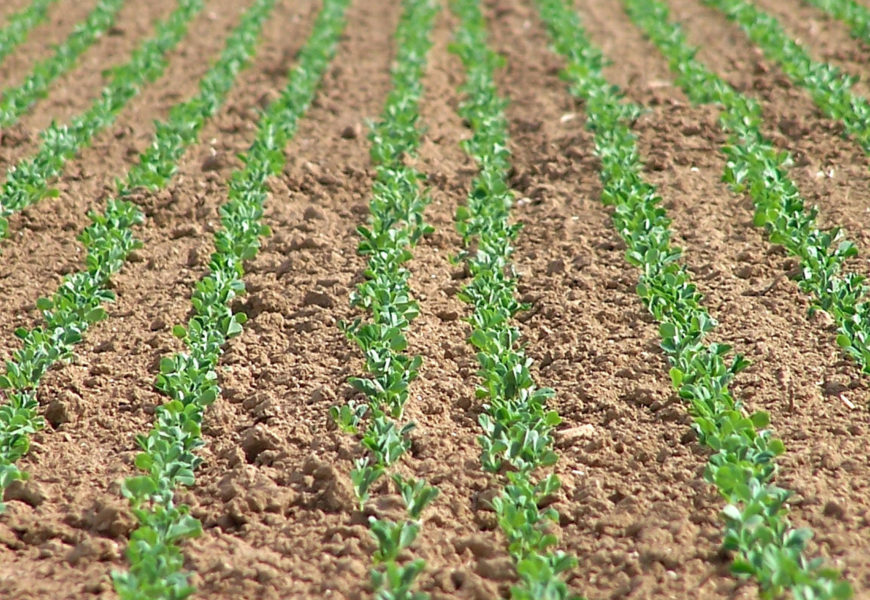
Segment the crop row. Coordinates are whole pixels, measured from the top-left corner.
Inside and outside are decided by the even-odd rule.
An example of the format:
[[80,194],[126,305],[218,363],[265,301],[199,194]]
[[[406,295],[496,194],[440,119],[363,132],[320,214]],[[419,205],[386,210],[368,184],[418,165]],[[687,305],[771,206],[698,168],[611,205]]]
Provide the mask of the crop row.
[[789,37],[775,17],[764,12],[744,0],[702,0],[707,4],[721,11],[730,19],[736,22],[753,42],[759,46],[767,58],[777,63],[794,83],[808,91],[824,115],[842,122],[847,133],[853,136],[866,154],[870,155],[870,101],[850,91],[856,77],[845,74],[830,64],[813,61],[806,49]]
[[259,121],[256,136],[247,153],[242,158],[244,167],[230,175],[228,200],[220,209],[222,227],[216,232],[207,274],[197,283],[190,299],[194,314],[186,326],[176,325],[172,332],[182,340],[187,350],[161,359],[155,385],[169,399],[155,410],[155,424],[148,434],[136,437],[141,450],[134,463],[148,474],[129,478],[122,485],[123,494],[129,499],[140,526],[132,533],[127,553],[131,571],[114,574],[116,589],[123,600],[186,598],[192,592],[178,543],[201,532],[201,523],[189,514],[189,507],[175,502],[175,488],[194,484],[194,472],[201,460],[194,451],[203,445],[201,426],[205,409],[220,395],[216,371],[225,341],[241,332],[246,314],[232,312],[231,301],[245,291],[243,262],[257,256],[261,237],[270,232],[260,221],[268,195],[268,179],[281,172],[285,162],[284,148],[295,133],[298,120],[304,115],[334,54],[345,22],[344,13],[349,0],[325,0],[310,36],[298,56],[281,96],[267,106]]
[[[423,212],[429,201],[423,189],[423,175],[405,162],[415,155],[420,143],[419,106],[428,51],[431,46],[430,34],[437,8],[430,0],[404,0],[402,14],[395,35],[397,52],[392,74],[392,86],[379,122],[372,126],[370,156],[377,171],[370,201],[369,227],[357,227],[361,240],[357,251],[368,258],[363,280],[351,296],[351,305],[370,313],[370,319],[357,318],[341,325],[347,337],[358,345],[365,358],[366,377],[351,377],[350,384],[366,396],[366,404],[356,405],[353,400],[341,408],[332,407],[331,414],[343,430],[361,434],[361,441],[368,454],[355,460],[351,478],[360,510],[364,510],[374,486],[410,448],[413,423],[401,423],[411,383],[417,377],[422,358],[406,354],[408,343],[404,333],[420,311],[408,284],[410,274],[404,264],[412,258],[410,251],[432,228],[423,221]],[[384,599],[426,598],[425,594],[413,591],[416,578],[425,567],[424,560],[400,561],[420,533],[422,512],[439,494],[422,479],[405,478],[395,471],[390,477],[406,507],[407,519],[397,521],[370,515],[369,528],[377,544],[371,578],[376,597]]]
[[805,0],[810,4],[847,24],[850,28],[851,35],[855,38],[866,43],[870,44],[870,9],[854,0]]
[[111,70],[111,80],[88,110],[72,119],[69,125],[52,124],[40,134],[42,142],[36,154],[19,162],[7,171],[0,197],[0,235],[5,235],[8,225],[7,217],[48,196],[57,196],[57,191],[49,188],[49,181],[62,173],[66,161],[73,157],[101,131],[112,124],[120,111],[140,92],[142,85],[159,79],[167,65],[166,54],[184,38],[189,23],[202,9],[204,0],[178,0],[178,8],[156,27],[155,35],[145,41],[136,49],[128,62]]
[[772,483],[776,472],[775,458],[783,453],[785,446],[766,429],[770,417],[762,411],[747,415],[728,389],[728,383],[748,363],[739,355],[729,359],[731,347],[718,343],[704,344],[703,337],[715,328],[715,322],[702,305],[702,298],[679,259],[682,251],[670,244],[669,220],[654,187],[644,180],[635,137],[628,125],[639,115],[640,107],[623,103],[617,89],[602,75],[603,55],[589,41],[577,17],[564,0],[536,0],[557,51],[568,61],[563,75],[570,82],[572,93],[584,101],[588,130],[594,134],[595,153],[601,160],[602,201],[614,206],[613,221],[627,248],[627,261],[642,271],[636,291],[660,326],[661,344],[672,365],[670,373],[674,388],[687,403],[699,441],[712,450],[704,475],[728,502],[722,512],[725,523],[724,548],[737,553],[731,567],[735,573],[756,578],[764,597],[776,597],[788,589],[797,598],[848,598],[852,588],[833,570],[824,567],[819,559],[809,560],[803,552],[811,531],[790,527],[786,503],[791,493]]
[[8,402],[0,407],[0,493],[14,481],[27,476],[14,465],[28,450],[30,435],[43,427],[43,421],[38,415],[37,391],[41,378],[57,361],[70,357],[74,346],[80,342],[90,324],[107,317],[103,304],[115,298],[108,286],[109,279],[123,266],[130,251],[141,245],[133,237],[132,227],[145,219],[140,210],[126,198],[139,189],[155,191],[165,186],[177,170],[177,161],[187,147],[195,141],[205,121],[219,109],[240,72],[256,49],[259,29],[270,12],[275,0],[257,0],[243,16],[240,23],[230,35],[219,59],[201,79],[199,93],[189,100],[173,107],[167,120],[156,125],[156,132],[151,144],[142,154],[123,180],[118,180],[115,198],[109,200],[103,213],[90,213],[91,223],[78,237],[87,250],[86,269],[67,276],[52,297],[38,299],[37,306],[43,313],[43,325],[30,330],[21,328],[16,333],[23,345],[6,364],[6,374],[0,377],[0,387],[7,390]]
[[[82,53],[92,45],[114,24],[117,14],[123,5],[125,0],[101,0],[83,21],[76,25],[73,31],[64,42],[57,46],[52,56],[37,63],[23,82],[15,87],[4,90],[0,102],[0,127],[7,127],[17,122],[37,100],[45,96],[52,82],[72,68]],[[31,8],[41,1],[37,0]]]
[[48,9],[58,0],[33,0],[30,4],[21,10],[10,16],[7,25],[0,29],[0,63],[21,43],[26,40],[33,28],[47,18]]
[[799,190],[789,175],[791,155],[778,149],[761,134],[762,110],[757,102],[739,93],[694,58],[696,50],[689,46],[679,26],[667,22],[667,8],[656,0],[640,4],[634,0],[626,0],[630,15],[666,56],[677,75],[677,82],[694,103],[721,105],[720,126],[729,136],[723,151],[728,159],[723,177],[735,191],[748,193],[756,206],[754,223],[767,229],[771,243],[782,245],[802,262],[797,277],[800,289],[813,295],[813,310],[822,309],[830,315],[838,327],[837,344],[861,366],[865,373],[870,373],[870,302],[866,299],[870,291],[862,275],[844,271],[846,261],[859,251],[837,228],[826,231],[819,230],[816,220],[818,212],[815,207],[807,209]]
[[451,49],[458,55],[466,71],[460,115],[470,125],[472,136],[461,144],[480,169],[472,182],[466,205],[457,210],[456,221],[465,249],[460,255],[473,279],[459,292],[459,298],[472,306],[470,343],[476,348],[481,382],[475,394],[485,402],[478,421],[484,433],[480,437],[482,467],[502,480],[503,492],[491,502],[515,565],[520,583],[512,588],[511,597],[516,600],[561,599],[571,597],[561,575],[576,564],[576,559],[552,548],[559,542],[551,530],[559,523],[559,514],[552,506],[540,508],[561,486],[555,472],[542,475],[538,472],[556,463],[552,431],[561,422],[557,412],[547,410],[547,401],[555,393],[551,388],[538,388],[530,371],[532,361],[521,347],[521,333],[511,319],[526,307],[516,299],[516,280],[510,260],[519,225],[510,223],[513,194],[506,180],[512,164],[508,144],[508,125],[504,112],[506,100],[499,96],[493,75],[503,61],[487,44],[487,28],[478,0],[455,0],[452,5],[460,20]]

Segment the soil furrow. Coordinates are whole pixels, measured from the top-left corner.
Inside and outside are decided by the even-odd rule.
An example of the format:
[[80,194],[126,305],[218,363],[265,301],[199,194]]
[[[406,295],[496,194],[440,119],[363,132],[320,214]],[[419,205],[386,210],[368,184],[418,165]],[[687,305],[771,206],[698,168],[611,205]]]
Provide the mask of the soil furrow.
[[535,308],[524,323],[530,355],[538,360],[538,381],[557,390],[555,406],[562,416],[559,473],[564,485],[563,546],[580,561],[569,583],[590,598],[749,597],[751,593],[728,575],[726,562],[716,555],[722,530],[716,514],[722,503],[700,477],[705,455],[690,439],[685,411],[670,391],[665,358],[657,346],[658,332],[635,293],[636,277],[623,260],[624,247],[614,230],[607,210],[602,205],[590,135],[584,130],[582,108],[573,103],[564,84],[558,78],[559,60],[547,50],[548,40],[530,3],[497,2],[497,48],[508,55],[509,67],[503,79],[512,102],[508,109],[512,129],[516,169],[514,185],[523,195],[518,204],[518,218],[524,223],[515,257],[523,276],[520,289]]
[[[119,300],[108,307],[110,319],[90,328],[73,364],[50,371],[44,378],[40,397],[62,423],[34,436],[35,446],[24,460],[39,501],[8,503],[9,511],[0,521],[0,535],[5,544],[0,547],[0,596],[24,599],[89,598],[98,593],[114,599],[109,578],[110,569],[123,567],[122,552],[134,521],[119,493],[120,480],[134,472],[135,436],[150,427],[154,406],[165,399],[154,391],[152,383],[160,357],[179,349],[169,330],[173,324],[186,321],[191,287],[202,275],[212,245],[211,236],[219,221],[218,208],[226,199],[225,179],[239,162],[234,157],[251,143],[259,107],[286,83],[286,74],[309,32],[318,6],[294,7],[280,2],[266,27],[260,49],[250,69],[242,75],[219,114],[203,129],[202,142],[189,150],[180,164],[180,172],[167,190],[135,197],[149,218],[136,236],[145,243],[113,282]],[[39,561],[32,580],[20,577],[21,565]],[[223,11],[235,11],[228,2]]]
[[690,44],[700,48],[697,58],[740,91],[758,100],[762,106],[764,119],[763,134],[778,146],[791,152],[795,162],[791,175],[809,204],[820,208],[819,222],[822,227],[842,226],[848,237],[858,245],[860,255],[849,263],[851,269],[870,276],[870,215],[865,199],[870,196],[870,171],[867,167],[868,159],[858,145],[843,136],[843,125],[823,117],[813,103],[808,93],[794,86],[780,69],[764,59],[760,51],[752,45],[737,27],[716,11],[703,5],[697,0],[669,0],[673,19],[682,23]]
[[56,198],[46,198],[10,218],[10,239],[1,243],[0,276],[0,294],[7,295],[14,289],[21,303],[0,334],[8,339],[16,327],[31,326],[41,318],[34,305],[37,297],[50,295],[66,274],[84,268],[84,251],[76,237],[89,222],[88,210],[102,211],[106,199],[115,192],[115,179],[124,177],[128,169],[138,161],[139,153],[150,146],[154,133],[154,120],[165,120],[172,105],[186,100],[198,92],[199,80],[221,52],[230,29],[237,23],[243,5],[227,2],[222,6],[214,5],[202,13],[191,23],[189,34],[176,51],[168,55],[169,65],[164,76],[133,99],[110,128],[96,136],[93,144],[68,163],[64,174],[56,183],[61,194]]
[[460,288],[469,282],[461,266],[452,266],[449,259],[461,250],[461,240],[454,223],[455,209],[465,202],[476,166],[458,144],[471,133],[456,111],[461,99],[458,88],[466,76],[460,60],[447,49],[459,21],[444,1],[434,34],[420,116],[426,130],[419,156],[422,163],[418,168],[427,175],[432,202],[426,212],[427,222],[437,230],[415,249],[411,284],[422,311],[409,330],[410,349],[424,357],[419,380],[415,382],[408,416],[419,425],[417,458],[421,474],[441,491],[430,512],[419,543],[430,566],[423,587],[436,598],[507,597],[515,569],[486,500],[501,492],[501,482],[483,471],[479,457],[480,449],[476,439],[482,432],[476,420],[482,408],[475,394],[478,367],[473,348],[466,342],[471,327],[463,320],[471,315],[472,307],[456,298]]
[[846,73],[861,78],[852,87],[853,92],[870,100],[870,88],[866,79],[870,73],[867,68],[870,57],[870,45],[851,36],[848,25],[828,15],[824,11],[809,5],[801,0],[758,0],[757,7],[775,17],[792,38],[805,47],[814,60],[831,63]]
[[[84,19],[96,4],[96,0],[79,1],[59,0],[48,11],[46,19],[32,29],[26,40],[16,47],[13,52],[0,61],[0,92],[8,87],[20,84],[37,62],[53,54],[55,44],[62,42],[72,31],[75,24]],[[4,16],[0,18],[0,29],[8,24],[8,17],[30,4],[30,0],[3,1]]]
[[[114,25],[80,56],[74,68],[54,81],[46,92],[47,96],[34,104],[18,123],[4,131],[2,148],[0,148],[0,168],[3,172],[23,157],[31,155],[38,147],[40,142],[39,133],[54,121],[66,123],[74,116],[88,108],[108,81],[105,70],[127,61],[135,48],[153,35],[153,26],[156,21],[167,17],[177,4],[171,0],[160,0],[152,3],[127,2],[118,12]],[[77,8],[68,12],[79,15],[77,21],[84,19],[89,11]],[[54,53],[49,51],[45,56],[49,56]]]
[[348,8],[348,23],[337,55],[315,100],[287,151],[288,161],[282,176],[272,182],[272,198],[267,204],[265,221],[273,230],[245,277],[249,292],[239,307],[250,316],[244,332],[230,343],[222,361],[222,399],[211,409],[205,433],[210,451],[194,500],[194,513],[204,521],[205,535],[190,548],[191,564],[201,575],[201,592],[215,598],[360,597],[367,586],[373,542],[362,517],[355,513],[349,475],[359,442],[335,430],[327,411],[349,391],[345,378],[360,371],[360,358],[337,326],[337,319],[353,317],[348,298],[364,267],[364,259],[356,255],[356,226],[366,221],[372,177],[365,120],[377,118],[390,87],[389,69],[394,53],[393,31],[400,15],[397,0],[383,7],[356,1]]
[[815,549],[843,568],[859,590],[867,588],[867,542],[865,466],[862,436],[870,422],[865,406],[870,398],[859,369],[842,355],[833,340],[833,327],[820,317],[807,319],[808,299],[783,275],[797,263],[767,241],[763,230],[752,225],[753,209],[750,199],[734,196],[720,180],[724,169],[724,156],[718,151],[724,139],[715,122],[716,112],[707,107],[693,108],[677,88],[661,84],[666,63],[617,6],[586,0],[582,8],[592,36],[615,62],[607,75],[625,90],[631,100],[648,103],[649,112],[637,124],[641,155],[647,159],[647,178],[658,186],[671,219],[676,242],[686,250],[685,259],[713,317],[721,323],[710,337],[731,344],[754,364],[735,380],[734,392],[752,410],[764,409],[771,412],[771,426],[786,443],[787,453],[780,461],[779,484],[795,491],[792,518],[799,525],[809,525],[817,534]]

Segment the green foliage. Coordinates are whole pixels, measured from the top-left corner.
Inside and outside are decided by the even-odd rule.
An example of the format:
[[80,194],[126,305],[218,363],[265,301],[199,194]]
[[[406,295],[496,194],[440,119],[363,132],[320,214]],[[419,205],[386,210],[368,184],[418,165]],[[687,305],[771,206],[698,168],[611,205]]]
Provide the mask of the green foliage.
[[[369,320],[358,319],[340,325],[348,338],[356,343],[364,354],[367,377],[351,377],[349,383],[366,396],[367,404],[360,406],[351,401],[346,406],[330,408],[330,413],[341,429],[353,433],[361,432],[361,442],[370,455],[356,461],[351,478],[361,511],[369,499],[371,487],[410,449],[413,423],[400,424],[409,393],[410,383],[416,378],[422,361],[420,357],[406,355],[407,343],[405,332],[419,312],[418,304],[411,296],[408,271],[403,265],[413,257],[410,251],[432,228],[423,221],[423,212],[429,201],[422,188],[424,175],[406,163],[406,158],[414,155],[420,143],[421,130],[417,126],[427,54],[431,44],[429,36],[437,9],[431,0],[404,0],[402,15],[395,34],[397,54],[392,72],[392,85],[380,121],[372,125],[370,154],[377,171],[370,202],[369,225],[357,228],[361,239],[357,251],[368,258],[365,277],[351,296],[351,304],[369,313]],[[413,591],[413,582],[426,565],[421,559],[402,564],[398,555],[412,544],[421,526],[420,516],[423,510],[437,495],[437,490],[426,485],[424,481],[407,481],[393,474],[393,482],[404,500],[410,519],[398,522],[370,517],[371,532],[378,545],[371,577],[376,597],[382,600],[421,600],[428,595]]]
[[[783,453],[785,446],[766,429],[769,419],[763,412],[747,416],[727,387],[735,375],[748,364],[740,355],[729,359],[730,346],[714,343],[705,346],[703,338],[716,324],[701,304],[702,298],[684,267],[678,263],[680,250],[670,245],[669,221],[653,186],[644,181],[634,134],[629,130],[630,117],[640,110],[622,102],[618,90],[600,72],[605,58],[588,40],[578,18],[563,0],[537,0],[555,47],[569,61],[564,73],[573,93],[585,102],[588,129],[595,134],[595,151],[601,161],[602,200],[614,206],[613,221],[627,246],[627,260],[642,270],[637,292],[660,325],[662,345],[671,363],[670,377],[680,397],[687,402],[699,440],[713,451],[705,471],[706,479],[716,485],[728,504],[722,514],[726,524],[724,548],[735,552],[734,571],[757,578],[763,598],[776,598],[789,589],[796,598],[847,598],[852,591],[833,571],[821,567],[820,560],[808,560],[803,553],[808,532],[791,528],[786,515],[785,503],[791,493],[774,485],[775,457]],[[676,34],[667,23],[663,5],[656,0],[625,0],[633,17],[648,30],[656,30],[655,39],[681,48],[673,53],[674,63],[685,66],[694,52],[674,41]],[[699,93],[709,92],[713,84],[708,78]]]
[[[823,310],[830,314],[838,326],[837,344],[862,367],[864,373],[870,373],[870,302],[866,298],[869,290],[862,275],[843,272],[847,259],[857,254],[857,248],[836,228],[826,231],[819,230],[816,220],[818,212],[815,207],[808,208],[796,185],[788,173],[792,161],[789,153],[779,150],[761,134],[761,109],[757,102],[740,94],[694,58],[695,50],[689,46],[678,26],[663,22],[655,28],[645,27],[647,33],[666,55],[678,76],[677,81],[695,103],[712,103],[723,106],[718,123],[730,135],[723,151],[728,159],[724,179],[737,192],[747,193],[755,203],[755,224],[766,228],[772,242],[783,246],[801,261],[801,269],[796,276],[800,289],[814,296],[811,311]],[[653,18],[667,17],[666,8],[655,2],[641,8],[632,1],[632,15],[648,24]]]
[[[173,333],[182,337],[187,350],[161,360],[155,386],[170,399],[155,410],[156,421],[149,434],[136,437],[142,452],[136,457],[136,465],[147,474],[127,479],[122,490],[131,503],[139,523],[127,551],[131,571],[114,573],[115,588],[122,600],[181,600],[192,593],[188,574],[182,572],[183,562],[178,543],[199,533],[201,524],[188,514],[188,507],[175,505],[174,492],[178,486],[193,486],[195,470],[202,461],[194,452],[204,444],[200,433],[205,409],[219,396],[216,368],[226,340],[240,333],[246,314],[232,312],[231,301],[244,292],[244,262],[257,255],[261,237],[269,232],[260,222],[268,193],[267,180],[283,169],[285,145],[295,133],[298,121],[305,113],[334,54],[344,23],[344,13],[349,0],[325,0],[311,33],[280,97],[267,106],[259,121],[256,137],[243,159],[244,167],[231,175],[228,200],[220,209],[222,227],[215,234],[208,274],[196,284],[191,300],[194,315],[185,327],[175,327]],[[184,108],[172,112],[174,118],[218,110],[214,100],[221,99],[232,84],[214,70],[233,76],[250,57],[260,30],[274,4],[274,0],[260,0],[251,6],[228,41],[228,45],[217,65],[201,84],[201,95]],[[160,172],[158,182],[164,175],[164,158],[176,156],[178,152],[155,145],[139,165],[156,165],[160,168],[139,167],[147,172],[130,179],[132,185],[150,185],[151,176]],[[184,145],[186,138],[178,124],[160,130],[180,132],[168,136],[168,141]]]
[[458,111],[471,128],[471,137],[462,143],[463,150],[478,164],[479,172],[473,180],[466,206],[458,208],[456,221],[466,249],[461,254],[473,278],[458,296],[472,306],[470,343],[476,348],[481,382],[477,395],[485,400],[479,421],[485,435],[480,436],[482,466],[491,473],[504,473],[505,485],[502,495],[493,499],[492,505],[517,567],[520,584],[512,588],[512,598],[562,599],[572,597],[560,576],[577,564],[575,559],[552,549],[558,542],[550,530],[559,518],[557,511],[538,507],[561,487],[558,477],[553,472],[540,479],[536,471],[553,465],[558,458],[552,448],[552,430],[561,421],[556,413],[545,408],[554,391],[536,386],[529,369],[531,362],[520,345],[520,332],[510,321],[524,306],[515,299],[516,285],[510,261],[512,243],[520,228],[509,222],[513,196],[506,180],[511,167],[508,145],[508,125],[503,111],[508,102],[499,96],[493,75],[504,61],[488,47],[486,23],[478,0],[454,0],[451,7],[460,20],[450,49],[459,56],[467,74],[462,90],[466,96]]
[[48,9],[58,0],[32,0],[31,4],[11,16],[7,25],[0,29],[0,63],[20,44],[26,39],[34,27],[46,19]]
[[851,29],[852,36],[870,45],[870,9],[854,0],[805,0],[806,2],[826,12],[833,17],[846,23]]
[[107,279],[120,268],[129,253],[141,244],[132,237],[131,228],[142,221],[142,214],[130,203],[112,200],[103,214],[90,213],[92,222],[79,237],[87,251],[87,269],[67,276],[57,291],[49,298],[41,298],[36,305],[42,312],[44,323],[40,328],[16,330],[16,335],[21,341],[21,346],[6,363],[6,373],[0,377],[0,387],[5,388],[8,401],[0,407],[0,494],[13,480],[24,479],[27,475],[14,464],[29,450],[29,436],[44,427],[43,419],[39,416],[36,390],[42,377],[50,367],[60,360],[70,358],[74,344],[79,343],[90,325],[107,317],[103,304],[114,299],[114,295],[107,287]]
[[[76,25],[73,31],[65,41],[56,47],[55,53],[50,57],[37,63],[24,82],[16,87],[4,90],[0,102],[0,128],[12,125],[39,99],[45,96],[52,82],[75,66],[80,55],[92,45],[107,30],[114,24],[118,12],[124,4],[124,0],[100,0],[84,21]],[[36,23],[44,18],[47,7],[56,0],[35,0],[25,13],[21,13],[15,17],[24,17],[19,21],[15,21],[8,27],[15,27],[9,33],[9,38],[5,37],[6,30],[0,33],[0,59],[12,49]]]
[[[723,12],[730,19],[738,23],[749,38],[760,47],[768,59],[777,63],[794,83],[806,89],[823,114],[844,124],[846,132],[855,138],[866,154],[870,154],[870,102],[850,90],[856,78],[842,72],[832,65],[813,61],[808,52],[785,32],[777,19],[743,0],[704,0],[705,3]],[[815,0],[844,10],[848,2]],[[850,14],[862,14],[866,34],[867,9],[862,7],[864,11],[854,11]]]
[[41,376],[57,361],[70,356],[74,345],[81,341],[88,325],[105,317],[103,304],[115,298],[108,286],[109,279],[122,267],[130,251],[141,245],[132,237],[132,227],[144,219],[140,210],[122,197],[141,185],[155,190],[166,185],[175,170],[175,163],[187,146],[194,142],[206,119],[218,111],[241,69],[247,65],[257,46],[257,35],[276,0],[258,0],[244,15],[240,24],[228,38],[226,48],[220,58],[202,79],[199,95],[171,109],[168,121],[159,124],[152,144],[140,157],[140,161],[129,172],[125,181],[117,181],[119,199],[110,200],[102,214],[91,213],[92,224],[78,238],[87,249],[86,270],[67,277],[52,298],[40,298],[36,305],[45,315],[45,326],[29,331],[23,329],[17,332],[24,346],[7,365],[7,375],[0,376],[0,387],[10,390],[10,402],[0,409],[0,492],[14,480],[26,476],[13,464],[27,452],[29,435],[43,427],[42,419],[38,416],[35,394]]
[[[129,62],[111,70],[111,80],[88,110],[72,119],[69,125],[52,124],[41,133],[42,142],[36,154],[19,162],[7,171],[0,197],[0,234],[6,234],[8,216],[48,196],[57,196],[57,191],[49,188],[49,180],[62,173],[66,161],[77,155],[80,149],[90,143],[95,135],[113,123],[117,115],[129,101],[138,94],[144,84],[155,81],[163,72],[167,64],[166,54],[184,38],[189,23],[202,8],[204,0],[178,0],[178,8],[164,21],[157,25],[155,36],[145,41],[133,54]],[[122,0],[111,0],[120,7]]]

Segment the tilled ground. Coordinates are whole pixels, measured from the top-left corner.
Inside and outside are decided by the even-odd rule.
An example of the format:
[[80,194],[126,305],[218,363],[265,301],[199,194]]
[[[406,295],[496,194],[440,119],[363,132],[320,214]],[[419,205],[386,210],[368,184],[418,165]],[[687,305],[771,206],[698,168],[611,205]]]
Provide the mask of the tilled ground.
[[[399,0],[352,2],[338,55],[287,153],[287,168],[273,183],[265,219],[274,232],[248,267],[248,294],[234,306],[250,317],[243,334],[229,342],[220,370],[222,397],[206,414],[204,461],[195,488],[180,494],[206,528],[203,537],[184,546],[201,598],[367,598],[372,542],[362,513],[355,510],[348,474],[361,449],[328,421],[328,408],[354,395],[345,379],[361,372],[361,357],[336,324],[357,315],[347,301],[363,270],[355,227],[366,220],[372,178],[366,120],[377,118],[389,90]],[[524,224],[514,255],[523,299],[533,307],[519,319],[539,383],[556,389],[553,405],[564,418],[557,440],[561,547],[579,559],[569,585],[589,598],[755,598],[755,586],[733,580],[721,551],[720,499],[701,477],[706,453],[694,440],[684,408],[672,393],[657,330],[634,292],[638,274],[624,262],[622,244],[599,197],[598,168],[581,106],[572,101],[530,0],[486,0],[493,46],[508,59],[498,83],[508,96],[518,220]],[[188,317],[190,288],[204,272],[229,174],[252,139],[258,111],[277,95],[311,26],[318,4],[283,1],[267,25],[259,54],[224,106],[181,162],[179,174],[166,191],[136,197],[149,219],[137,232],[144,245],[113,282],[119,300],[109,308],[110,319],[90,329],[73,362],[47,374],[40,394],[53,419],[23,462],[33,480],[0,520],[0,597],[26,600],[115,598],[108,573],[124,567],[123,547],[134,523],[118,491],[121,480],[134,472],[134,434],[147,431],[160,396],[151,387],[159,358],[179,348],[169,329]],[[765,409],[787,447],[779,481],[796,492],[792,519],[817,531],[813,549],[844,569],[860,596],[870,589],[866,440],[870,426],[867,383],[836,350],[831,323],[806,316],[807,300],[784,275],[795,264],[752,226],[752,204],[720,184],[724,163],[714,109],[693,107],[673,83],[666,63],[632,25],[616,2],[577,0],[589,34],[613,62],[606,74],[649,111],[637,122],[640,150],[672,220],[675,237],[719,327],[710,337],[732,344],[754,362],[736,381],[735,391],[750,409]],[[468,308],[455,295],[468,279],[448,259],[460,249],[452,214],[465,197],[474,168],[457,144],[470,133],[456,113],[462,66],[446,49],[456,20],[444,6],[436,22],[421,111],[426,133],[416,165],[428,175],[432,201],[425,216],[437,231],[418,246],[409,265],[421,313],[409,332],[411,350],[425,359],[407,411],[417,424],[412,451],[402,468],[438,486],[442,494],[428,513],[415,551],[428,562],[421,586],[435,598],[491,598],[508,594],[512,567],[487,503],[498,485],[479,468],[475,357],[466,342]],[[38,322],[33,300],[54,290],[63,275],[81,267],[82,252],[74,237],[152,136],[153,122],[191,93],[243,8],[227,0],[211,0],[157,84],[149,87],[66,169],[59,198],[46,200],[15,218],[0,263],[0,302],[4,303],[3,357],[16,348],[12,330]],[[764,105],[768,136],[797,156],[793,175],[825,224],[841,223],[862,249],[870,247],[866,199],[870,186],[865,155],[835,124],[821,117],[809,99],[747,43],[737,27],[696,0],[670,0],[707,65]],[[85,108],[102,83],[100,71],[124,58],[174,4],[165,0],[122,11],[115,31],[101,39],[20,125],[3,134],[0,162],[5,168],[34,149],[40,127]],[[844,27],[791,0],[763,0],[816,54],[859,70],[867,50],[849,38]],[[48,22],[0,68],[0,86],[17,81],[93,4],[62,0]],[[385,491],[372,510],[392,515],[400,504]],[[870,273],[863,250],[853,267]]]

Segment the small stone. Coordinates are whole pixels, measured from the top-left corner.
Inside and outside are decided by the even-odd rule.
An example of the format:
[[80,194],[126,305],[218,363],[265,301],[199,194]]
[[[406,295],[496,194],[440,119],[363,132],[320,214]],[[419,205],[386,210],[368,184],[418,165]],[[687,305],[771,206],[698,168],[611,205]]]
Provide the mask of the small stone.
[[194,247],[189,250],[187,259],[186,263],[188,267],[195,267],[199,264],[200,260],[200,253],[198,248]]
[[494,511],[492,503],[494,498],[500,495],[500,491],[495,488],[491,488],[481,491],[478,495],[475,510],[491,512]]
[[483,559],[478,561],[476,570],[479,575],[485,578],[498,581],[503,581],[513,579],[515,571],[513,560],[509,557],[503,557]]
[[151,331],[156,331],[165,329],[167,326],[166,320],[162,317],[157,317],[151,322],[150,327]]
[[303,306],[315,305],[324,308],[330,308],[334,306],[334,299],[326,293],[313,290],[309,290],[305,295],[303,299]]
[[361,128],[360,124],[356,123],[357,124],[348,125],[344,127],[341,133],[341,137],[344,139],[354,139],[358,138],[361,133]]
[[324,402],[332,402],[333,398],[332,392],[322,387],[318,387],[311,392],[309,399],[309,404],[320,404]]
[[316,207],[312,206],[308,206],[303,213],[303,219],[307,221],[318,220],[323,220],[324,216],[322,211]]
[[828,501],[825,505],[823,511],[824,516],[834,518],[839,520],[843,520],[846,514],[845,508],[840,504],[834,501]]
[[50,540],[39,547],[39,559],[52,558],[58,555],[63,549],[63,544],[57,540]]
[[552,275],[564,272],[565,268],[565,264],[563,260],[558,259],[549,262],[546,273],[549,275]]
[[59,398],[55,398],[50,403],[45,412],[45,418],[55,429],[61,425],[70,421],[69,409],[67,403]]
[[253,463],[256,459],[258,455],[267,450],[273,450],[278,447],[277,442],[272,434],[259,425],[257,425],[248,429],[243,435],[241,446],[245,454],[248,463]]
[[323,169],[318,165],[309,161],[305,161],[303,164],[303,168],[313,176],[317,179],[323,175]]
[[444,310],[436,312],[436,316],[443,321],[447,322],[456,321],[459,317],[459,313],[454,310]]
[[179,239],[185,237],[196,237],[200,234],[197,226],[192,224],[176,227],[170,234],[171,239]]
[[454,543],[454,547],[459,554],[466,549],[470,550],[476,558],[487,558],[491,557],[495,550],[496,546],[491,539],[479,534],[465,538],[461,538]]
[[570,428],[556,431],[555,434],[557,447],[567,447],[578,443],[582,440],[590,440],[599,437],[598,433],[595,426],[591,424],[584,424]]
[[210,155],[204,159],[201,165],[201,170],[204,172],[218,171],[225,167],[226,162],[224,153],[217,152]]
[[6,489],[3,496],[5,502],[18,500],[35,508],[45,501],[47,497],[41,485],[34,481],[25,481],[15,480]]
[[106,506],[96,514],[93,520],[93,526],[95,530],[101,533],[105,533],[115,538],[127,537],[130,532],[134,529],[136,523],[133,517],[126,511],[116,506]]

